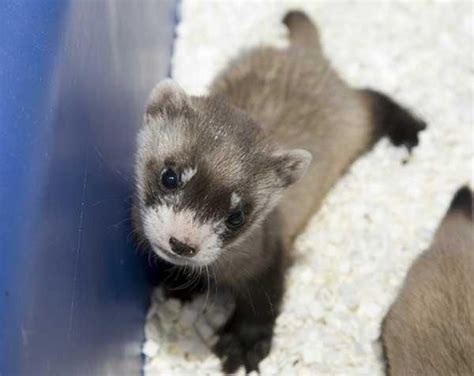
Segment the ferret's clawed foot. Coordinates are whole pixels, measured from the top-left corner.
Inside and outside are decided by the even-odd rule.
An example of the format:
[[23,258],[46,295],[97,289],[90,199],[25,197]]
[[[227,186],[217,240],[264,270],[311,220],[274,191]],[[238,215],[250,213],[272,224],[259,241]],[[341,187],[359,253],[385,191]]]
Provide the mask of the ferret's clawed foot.
[[419,133],[427,127],[426,123],[422,120],[418,118],[406,111],[399,111],[393,115],[392,121],[393,123],[387,130],[387,134],[391,142],[396,146],[405,146],[409,152],[419,143]]
[[214,347],[214,351],[217,356],[222,359],[222,368],[225,373],[233,373],[237,371],[240,366],[244,364],[244,352],[240,343],[237,337],[231,333],[224,333],[226,334],[221,334],[218,341]]
[[418,145],[419,139],[419,132],[423,131],[427,126],[426,122],[421,119],[399,104],[384,94],[370,89],[363,90],[363,92],[370,96],[375,125],[375,131],[376,139],[386,135],[395,146],[405,146],[409,152]]
[[225,373],[233,373],[237,371],[240,366],[244,366],[247,373],[254,371],[259,371],[259,363],[270,353],[272,338],[272,327],[267,325],[245,325],[233,326],[231,322],[221,330],[219,339],[214,348],[215,353],[222,361],[222,368]]

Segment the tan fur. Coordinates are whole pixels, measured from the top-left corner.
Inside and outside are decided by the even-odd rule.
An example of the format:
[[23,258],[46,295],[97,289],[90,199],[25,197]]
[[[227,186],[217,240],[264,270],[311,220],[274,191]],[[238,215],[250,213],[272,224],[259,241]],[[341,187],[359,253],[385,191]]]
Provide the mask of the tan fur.
[[383,331],[383,340],[385,348],[389,375],[474,375],[474,229],[472,219],[461,210],[452,209],[441,223],[430,249],[423,253],[415,262],[409,272],[401,292],[384,320]]
[[211,88],[212,93],[223,97],[252,116],[268,133],[279,144],[288,148],[303,148],[313,153],[313,161],[305,178],[289,189],[279,206],[283,215],[284,243],[290,245],[295,236],[302,230],[310,217],[319,207],[328,190],[358,155],[370,148],[374,140],[375,125],[370,115],[369,101],[360,91],[349,88],[337,75],[315,42],[314,48],[310,46],[291,45],[288,49],[262,48],[251,51],[233,62],[229,68],[215,80]]

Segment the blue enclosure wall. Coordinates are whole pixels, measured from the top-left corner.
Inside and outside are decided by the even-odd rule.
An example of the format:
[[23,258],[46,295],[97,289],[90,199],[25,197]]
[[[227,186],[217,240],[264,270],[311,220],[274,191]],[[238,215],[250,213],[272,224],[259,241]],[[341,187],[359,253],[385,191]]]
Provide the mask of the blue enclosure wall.
[[143,323],[148,297],[148,289],[142,262],[130,239],[129,202],[133,184],[133,156],[136,133],[140,125],[144,102],[153,85],[168,74],[176,7],[172,0],[28,1],[0,1],[0,174],[0,375],[132,375],[141,372],[140,343],[143,336]]

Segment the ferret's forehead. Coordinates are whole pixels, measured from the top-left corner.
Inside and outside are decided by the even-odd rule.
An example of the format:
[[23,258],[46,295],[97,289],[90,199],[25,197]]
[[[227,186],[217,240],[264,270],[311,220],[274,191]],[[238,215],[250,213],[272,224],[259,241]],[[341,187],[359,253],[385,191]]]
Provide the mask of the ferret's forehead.
[[249,152],[228,139],[219,139],[215,133],[207,131],[199,132],[181,127],[172,127],[158,123],[157,126],[144,128],[140,133],[138,143],[137,168],[149,174],[151,169],[145,168],[152,162],[154,168],[161,168],[167,165],[174,165],[182,169],[192,170],[194,175],[200,176],[204,173],[207,178],[228,185],[238,184],[246,174],[247,167],[246,159]]
[[185,127],[179,126],[173,126],[169,121],[159,118],[152,123],[144,126],[139,133],[138,138],[138,159],[146,162],[152,159],[159,161],[179,152],[184,150],[191,140],[191,137]]

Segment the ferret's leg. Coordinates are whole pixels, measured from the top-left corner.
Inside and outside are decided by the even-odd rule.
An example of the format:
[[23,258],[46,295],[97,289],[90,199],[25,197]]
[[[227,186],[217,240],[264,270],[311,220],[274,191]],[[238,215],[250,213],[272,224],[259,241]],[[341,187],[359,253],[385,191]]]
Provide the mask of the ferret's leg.
[[418,145],[419,138],[418,133],[426,128],[426,123],[401,105],[386,95],[370,89],[360,90],[368,99],[370,103],[372,112],[375,129],[374,134],[374,141],[386,135],[395,146],[405,145],[410,152],[413,147]]
[[215,354],[222,359],[224,373],[234,373],[241,365],[245,366],[247,372],[258,369],[259,364],[270,352],[275,320],[278,315],[283,293],[283,286],[284,282],[282,260],[278,260],[267,269],[264,274],[241,287],[236,294],[236,308],[233,315],[219,332],[219,339],[214,348]]

